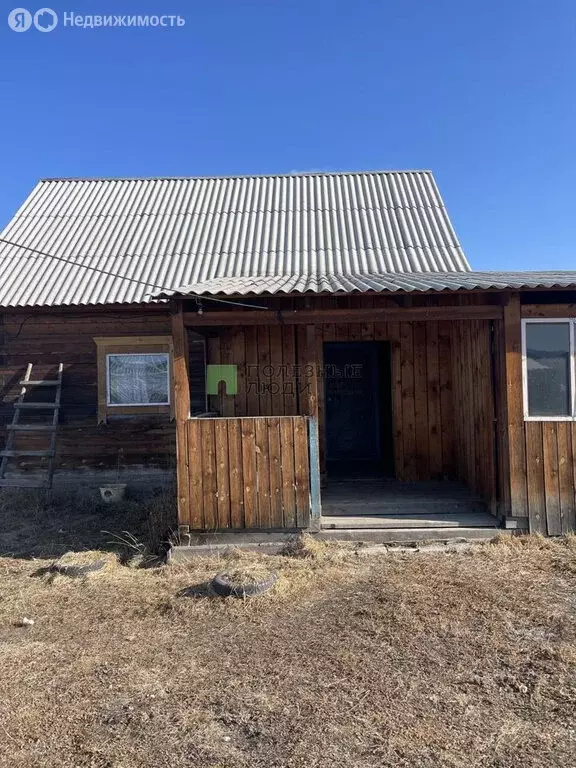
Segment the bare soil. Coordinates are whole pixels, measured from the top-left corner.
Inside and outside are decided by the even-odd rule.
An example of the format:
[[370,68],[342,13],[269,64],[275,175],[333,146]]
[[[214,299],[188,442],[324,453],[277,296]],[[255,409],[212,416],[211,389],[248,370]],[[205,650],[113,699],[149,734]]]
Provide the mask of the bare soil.
[[[22,552],[0,556],[0,766],[83,768],[225,768],[421,766],[520,768],[576,765],[576,544],[573,538],[552,542],[537,538],[501,539],[467,553],[443,554],[419,552],[358,557],[350,547],[312,546],[309,556],[244,556],[234,553],[223,559],[202,559],[188,566],[133,569],[107,557],[108,568],[80,579],[44,575],[54,556],[32,559],[23,529],[16,537]],[[207,585],[217,571],[268,568],[280,573],[275,588],[261,597],[243,600],[212,597]],[[65,562],[95,545],[78,534],[75,548]],[[69,510],[67,527],[90,532]],[[40,536],[28,518],[28,537]]]

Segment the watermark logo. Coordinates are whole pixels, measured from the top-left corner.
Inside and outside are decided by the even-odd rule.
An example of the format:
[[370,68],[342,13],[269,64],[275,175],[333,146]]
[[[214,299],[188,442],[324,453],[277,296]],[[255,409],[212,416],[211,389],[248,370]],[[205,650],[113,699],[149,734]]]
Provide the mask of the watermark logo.
[[33,22],[32,14],[26,8],[15,8],[8,14],[8,24],[11,29],[16,32],[24,32],[29,30]]
[[[102,29],[110,27],[119,28],[126,27],[155,28],[177,28],[185,26],[185,19],[179,15],[173,14],[122,15],[78,14],[72,11],[66,11],[61,14],[63,28],[69,27],[79,29]],[[58,15],[53,9],[45,7],[40,9],[33,14],[26,8],[15,8],[8,14],[8,25],[15,32],[27,32],[33,25],[39,32],[50,32],[55,29],[59,21]]]
[[206,391],[208,395],[218,395],[220,382],[224,382],[226,395],[237,395],[237,365],[217,365],[207,364],[206,383]]
[[42,8],[36,12],[34,16],[34,24],[37,29],[42,32],[50,32],[55,29],[58,23],[58,17],[55,11],[49,8]]
[[45,32],[50,32],[55,29],[58,23],[58,15],[53,9],[45,7],[38,10],[33,15],[28,9],[22,8],[13,9],[8,16],[8,24],[11,29],[16,32],[24,32],[29,30],[33,25],[38,31]]

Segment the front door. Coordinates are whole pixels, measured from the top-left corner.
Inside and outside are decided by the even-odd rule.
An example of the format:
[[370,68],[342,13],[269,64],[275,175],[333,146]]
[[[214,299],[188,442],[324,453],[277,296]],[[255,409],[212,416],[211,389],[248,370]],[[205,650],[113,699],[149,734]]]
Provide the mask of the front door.
[[324,344],[326,457],[328,464],[328,471],[336,465],[345,469],[384,468],[389,451],[387,441],[383,439],[383,424],[390,420],[382,417],[382,408],[386,408],[387,398],[383,398],[383,389],[390,388],[390,382],[383,382],[383,363],[389,355],[389,346],[376,342],[336,342]]

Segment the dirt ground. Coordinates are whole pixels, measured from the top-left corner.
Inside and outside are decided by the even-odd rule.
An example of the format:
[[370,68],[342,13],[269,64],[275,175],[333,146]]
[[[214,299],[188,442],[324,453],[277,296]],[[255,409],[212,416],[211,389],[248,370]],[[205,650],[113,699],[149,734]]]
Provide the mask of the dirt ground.
[[[99,768],[225,768],[421,766],[576,767],[576,540],[505,539],[458,554],[409,553],[366,556],[333,546],[311,548],[310,558],[247,556],[200,560],[189,566],[137,569],[123,566],[110,553],[109,534],[100,534],[107,568],[77,580],[45,571],[73,540],[77,553],[90,548],[102,524],[94,512],[93,531],[69,512],[65,530],[55,512],[37,506],[30,515],[20,512],[20,534],[13,519],[0,556],[0,766]],[[253,565],[255,561],[280,573],[275,588],[264,596],[243,600],[211,597],[205,585],[217,571]],[[42,558],[32,557],[33,525],[54,524]],[[101,528],[122,531],[126,518],[115,528],[109,518]]]

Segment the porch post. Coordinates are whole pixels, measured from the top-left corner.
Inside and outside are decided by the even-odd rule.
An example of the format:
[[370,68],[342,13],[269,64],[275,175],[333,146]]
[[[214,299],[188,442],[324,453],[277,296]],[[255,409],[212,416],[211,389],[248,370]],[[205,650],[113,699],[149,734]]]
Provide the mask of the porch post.
[[306,325],[306,360],[311,372],[310,380],[306,389],[307,401],[304,406],[309,417],[308,433],[309,439],[310,489],[310,529],[314,531],[320,531],[321,503],[320,480],[319,406],[318,393],[318,367],[321,362],[318,358],[318,350],[316,326],[312,325]]
[[506,408],[508,439],[510,499],[511,517],[528,518],[528,507],[526,469],[522,378],[521,322],[520,298],[518,293],[512,293],[504,307],[504,352],[506,399]]
[[190,416],[190,395],[188,345],[182,306],[182,300],[175,300],[172,305],[171,316],[174,356],[173,365],[176,431],[177,497],[179,530],[182,536],[186,536],[189,532],[191,517],[189,494],[189,465],[187,431],[187,422]]

